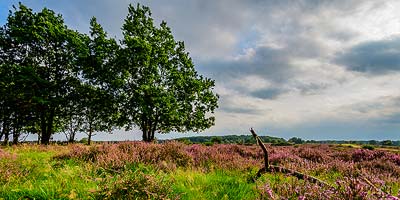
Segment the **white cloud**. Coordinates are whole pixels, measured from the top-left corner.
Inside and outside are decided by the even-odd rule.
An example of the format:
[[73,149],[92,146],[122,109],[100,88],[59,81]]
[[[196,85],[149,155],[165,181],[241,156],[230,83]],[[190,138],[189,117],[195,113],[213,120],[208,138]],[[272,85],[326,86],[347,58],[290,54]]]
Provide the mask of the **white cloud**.
[[[374,75],[351,71],[346,64],[339,64],[334,60],[340,52],[348,51],[358,44],[371,41],[383,40],[400,34],[400,2],[395,0],[374,0],[360,1],[356,0],[282,1],[199,0],[183,1],[172,0],[170,1],[140,1],[150,7],[156,22],[166,20],[171,28],[176,39],[185,41],[186,46],[200,72],[204,73],[217,80],[216,91],[221,95],[220,108],[216,113],[216,126],[208,131],[214,133],[244,133],[251,127],[259,128],[270,127],[276,130],[295,130],[301,132],[308,132],[304,127],[317,127],[324,122],[336,121],[341,123],[356,124],[371,120],[382,119],[400,112],[396,103],[398,99],[400,80],[400,73]],[[45,5],[63,14],[67,22],[71,27],[87,31],[90,16],[95,15],[111,35],[120,37],[120,28],[127,11],[127,6],[130,1],[92,1],[44,2],[35,0],[25,2],[38,8]]]

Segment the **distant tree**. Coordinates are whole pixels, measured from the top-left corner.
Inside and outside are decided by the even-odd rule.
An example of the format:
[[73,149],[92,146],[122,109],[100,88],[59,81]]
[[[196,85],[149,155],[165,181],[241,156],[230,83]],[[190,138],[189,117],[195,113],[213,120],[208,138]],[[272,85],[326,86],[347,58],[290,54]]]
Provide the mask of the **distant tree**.
[[381,142],[381,144],[386,146],[390,146],[394,143],[390,140],[385,140]]
[[297,137],[293,137],[289,139],[288,142],[296,144],[303,144],[305,141],[302,139]]
[[183,42],[176,42],[172,34],[170,29],[164,21],[157,28],[153,23],[150,10],[149,8],[138,4],[136,7],[130,5],[127,11],[129,11],[122,28],[123,31],[122,48],[119,55],[119,65],[123,68],[124,80],[123,91],[122,96],[124,100],[123,109],[126,113],[124,117],[126,128],[139,127],[142,131],[142,137],[145,142],[153,141],[155,132],[162,133],[167,133],[173,131],[181,132],[192,131],[201,131],[211,127],[214,123],[214,117],[207,113],[213,113],[217,106],[218,96],[213,93],[214,81],[197,74],[192,61],[185,49]]
[[373,145],[377,145],[378,143],[378,141],[374,140],[370,140],[369,139],[368,144]]
[[215,136],[211,138],[211,142],[215,144],[215,143],[220,144],[222,143],[222,138],[221,137],[217,137]]

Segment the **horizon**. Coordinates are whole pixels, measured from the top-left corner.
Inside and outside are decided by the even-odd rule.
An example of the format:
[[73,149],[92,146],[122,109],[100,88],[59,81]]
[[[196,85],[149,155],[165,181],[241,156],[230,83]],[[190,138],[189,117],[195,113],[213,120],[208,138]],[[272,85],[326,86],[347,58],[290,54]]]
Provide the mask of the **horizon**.
[[[140,3],[150,7],[155,22],[159,24],[164,19],[167,23],[177,41],[184,41],[198,72],[216,81],[215,92],[220,95],[219,106],[215,113],[216,125],[201,133],[185,133],[156,134],[158,139],[197,136],[218,136],[251,133],[247,130],[252,126],[259,134],[288,139],[294,137],[311,140],[400,140],[400,58],[400,2],[395,0],[385,1],[339,1],[303,1],[294,3],[290,1],[211,1],[197,0],[181,2],[177,1],[123,1],[113,2],[104,0],[98,1],[81,1],[73,0],[65,2],[30,0],[19,0],[36,12],[46,7],[62,15],[68,27],[88,34],[90,18],[94,15],[110,36],[120,39],[122,34],[120,29],[127,12],[128,4]],[[92,140],[133,140],[142,138],[139,130],[128,131],[118,130],[113,134],[97,134]],[[13,0],[0,1],[0,24],[5,25],[9,9],[20,2]],[[81,133],[77,139],[83,138]]]

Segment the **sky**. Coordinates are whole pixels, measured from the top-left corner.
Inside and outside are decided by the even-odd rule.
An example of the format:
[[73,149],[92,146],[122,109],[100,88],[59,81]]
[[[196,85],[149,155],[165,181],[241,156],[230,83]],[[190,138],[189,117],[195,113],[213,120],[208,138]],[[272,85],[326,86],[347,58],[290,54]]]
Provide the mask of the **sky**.
[[[19,0],[24,4],[38,11],[45,6],[63,15],[67,25],[71,28],[87,33],[89,29],[89,20],[94,15],[111,37],[121,39],[121,27],[126,16],[128,5],[140,3],[150,7],[154,20],[159,24],[163,19],[171,29],[176,40],[183,41],[199,73],[216,80],[215,92],[220,95],[219,106],[215,113],[216,119],[215,126],[201,133],[155,135],[161,139],[174,137],[198,135],[217,135],[248,134],[251,126],[261,135],[271,135],[288,139],[295,136],[306,139],[381,140],[388,139],[400,141],[400,0],[252,0],[144,0],[140,1],[118,0]],[[113,134],[98,134],[94,140],[125,140],[140,139],[140,132],[136,130],[127,132],[120,130]],[[0,0],[0,25],[5,24],[9,9],[19,2],[12,0]]]

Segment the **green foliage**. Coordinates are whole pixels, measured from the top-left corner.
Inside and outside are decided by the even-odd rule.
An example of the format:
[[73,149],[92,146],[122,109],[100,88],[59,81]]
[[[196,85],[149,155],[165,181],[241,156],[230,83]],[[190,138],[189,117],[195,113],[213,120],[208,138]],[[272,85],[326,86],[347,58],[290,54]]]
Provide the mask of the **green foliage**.
[[[221,142],[219,143],[230,144],[256,144],[256,142],[252,135],[228,135],[226,136],[217,136],[219,137],[211,136],[197,136],[193,137],[179,138],[175,140],[179,141],[183,141],[181,140],[187,141],[191,143],[213,143],[220,140]],[[260,136],[261,139],[266,143],[278,144],[279,143],[287,145],[286,140],[282,138],[273,137],[269,136]]]
[[393,144],[394,143],[390,140],[384,140],[386,141],[382,141],[381,144],[387,146],[392,146]]
[[300,138],[296,137],[293,137],[289,139],[288,142],[296,144],[303,144],[305,141]]
[[211,140],[212,144],[213,143],[221,144],[222,142],[222,138],[220,137],[212,137]]
[[154,132],[165,133],[173,131],[181,132],[192,131],[201,131],[208,128],[214,124],[214,117],[205,114],[212,113],[217,107],[218,96],[213,93],[214,81],[197,74],[191,59],[185,49],[183,42],[176,42],[172,34],[170,29],[164,21],[157,28],[153,23],[150,10],[149,8],[138,4],[136,7],[130,5],[128,9],[129,12],[122,29],[124,38],[122,42],[123,47],[119,56],[119,60],[126,76],[124,79],[123,92],[126,125],[127,130],[133,126],[139,127],[143,133],[143,141],[154,141]]
[[[7,104],[11,104],[13,107],[20,104],[25,107],[18,106],[15,112],[17,115],[7,112],[3,118],[10,119],[14,118],[20,120],[27,119],[30,124],[25,124],[18,122],[12,126],[15,127],[28,128],[36,131],[40,135],[42,144],[48,144],[51,136],[54,132],[59,130],[59,123],[63,117],[66,105],[70,105],[70,96],[76,88],[76,84],[79,80],[76,67],[77,55],[80,50],[83,47],[81,34],[67,28],[61,16],[46,8],[36,13],[20,3],[18,8],[14,7],[14,11],[9,14],[6,25],[2,27],[1,34],[2,42],[0,43],[1,55],[1,71],[6,71],[10,69],[12,73],[5,74],[7,80],[1,82],[8,87],[12,87],[16,82],[19,89],[10,91],[10,95],[15,97],[13,102],[7,99],[3,101]],[[16,76],[17,82],[12,81],[14,73]],[[1,96],[6,95],[3,90]]]
[[374,146],[370,145],[363,145],[362,148],[364,149],[373,150],[376,148]]
[[115,39],[109,38],[94,16],[90,22],[90,35],[83,34],[68,28],[65,24],[62,16],[47,8],[35,12],[20,3],[9,15],[6,23],[0,30],[0,137],[7,144],[11,134],[16,144],[21,135],[27,133],[38,134],[42,144],[49,144],[52,134],[63,131],[69,142],[73,142],[77,132],[82,131],[88,134],[88,144],[95,132],[106,131],[110,132],[117,127],[133,128],[138,126],[143,132],[143,141],[153,141],[155,132],[161,133],[194,131],[199,132],[215,124],[212,114],[217,107],[218,96],[213,93],[214,81],[198,74],[191,59],[185,49],[184,43],[175,41],[170,29],[163,21],[158,28],[154,25],[149,8],[144,6],[128,6],[129,13],[122,28],[124,38],[118,44]]

